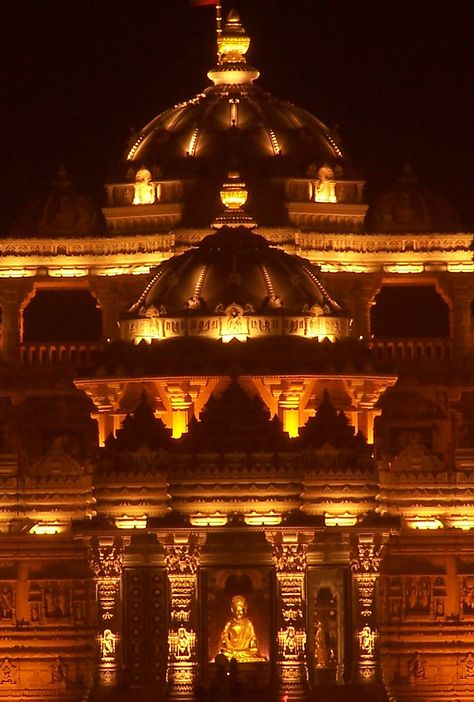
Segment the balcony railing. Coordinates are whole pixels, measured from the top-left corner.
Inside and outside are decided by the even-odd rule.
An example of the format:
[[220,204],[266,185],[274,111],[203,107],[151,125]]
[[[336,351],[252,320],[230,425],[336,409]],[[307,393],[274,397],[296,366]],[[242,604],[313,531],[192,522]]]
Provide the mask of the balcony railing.
[[379,359],[384,360],[413,361],[443,361],[452,359],[452,340],[445,338],[424,338],[420,339],[406,338],[380,338],[372,340],[370,345]]
[[94,365],[102,348],[101,342],[36,342],[30,343],[22,344],[20,348],[20,356],[22,365],[59,366],[67,366],[77,368],[86,368]]

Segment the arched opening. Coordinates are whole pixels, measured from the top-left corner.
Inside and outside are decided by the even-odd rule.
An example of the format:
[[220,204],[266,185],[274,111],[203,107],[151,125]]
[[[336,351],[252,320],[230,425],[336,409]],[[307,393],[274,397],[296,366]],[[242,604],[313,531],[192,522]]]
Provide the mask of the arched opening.
[[75,342],[80,341],[89,342],[98,341],[101,337],[101,313],[97,306],[96,300],[88,290],[77,289],[71,290],[60,290],[43,289],[35,291],[37,292],[24,311],[23,318],[23,339],[24,343],[43,342]]
[[387,285],[382,287],[380,291],[375,298],[375,303],[371,310],[371,331],[375,338],[429,338],[438,337],[449,338],[450,332],[449,307],[434,286]]

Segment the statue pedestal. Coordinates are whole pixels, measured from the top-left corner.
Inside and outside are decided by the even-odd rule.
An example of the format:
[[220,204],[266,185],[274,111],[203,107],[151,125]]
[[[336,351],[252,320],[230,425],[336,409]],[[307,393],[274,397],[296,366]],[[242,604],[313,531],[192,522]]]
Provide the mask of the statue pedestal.
[[211,688],[219,689],[223,692],[228,690],[242,694],[253,692],[261,690],[263,695],[267,692],[269,688],[271,680],[271,667],[269,661],[257,661],[255,662],[242,662],[230,665],[226,671],[221,668],[214,663],[210,663],[209,667]]

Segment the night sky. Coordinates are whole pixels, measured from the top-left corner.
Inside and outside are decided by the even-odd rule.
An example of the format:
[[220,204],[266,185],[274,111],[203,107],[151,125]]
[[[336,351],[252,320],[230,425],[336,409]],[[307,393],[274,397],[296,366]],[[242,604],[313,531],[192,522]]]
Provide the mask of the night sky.
[[[248,60],[262,71],[258,83],[278,96],[302,105],[329,125],[339,124],[345,146],[369,182],[368,199],[397,176],[408,157],[425,184],[446,195],[459,210],[467,226],[474,227],[474,177],[472,21],[473,0],[357,0],[224,0],[224,9],[236,8],[253,40]],[[28,0],[4,0],[2,15],[4,57],[0,65],[2,97],[0,155],[0,221],[3,231],[16,208],[52,181],[62,162],[80,189],[101,198],[102,185],[115,162],[122,156],[131,128],[139,128],[164,109],[199,92],[209,84],[205,74],[215,60],[214,8],[194,8],[188,0]]]

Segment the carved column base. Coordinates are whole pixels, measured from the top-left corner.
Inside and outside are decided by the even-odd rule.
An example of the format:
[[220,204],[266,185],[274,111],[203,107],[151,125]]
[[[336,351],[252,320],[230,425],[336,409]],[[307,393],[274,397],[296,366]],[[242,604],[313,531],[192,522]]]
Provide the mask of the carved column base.
[[113,687],[117,685],[118,681],[118,672],[116,667],[108,667],[101,663],[98,667],[98,683],[99,687]]
[[196,674],[196,663],[182,662],[170,662],[168,669],[169,698],[177,700],[180,699],[194,699]]
[[356,673],[356,683],[366,684],[367,683],[372,684],[379,681],[379,677],[377,674],[377,666],[375,661],[370,661],[365,662],[363,661],[359,661],[358,666]]
[[307,688],[306,667],[303,662],[280,661],[278,665],[282,691],[284,695],[286,695],[289,700],[294,699],[301,699],[305,697],[307,692]]

